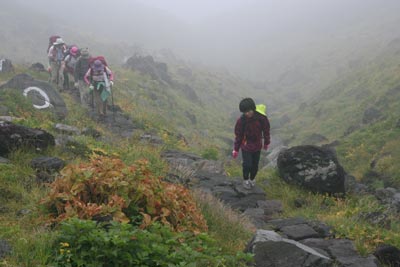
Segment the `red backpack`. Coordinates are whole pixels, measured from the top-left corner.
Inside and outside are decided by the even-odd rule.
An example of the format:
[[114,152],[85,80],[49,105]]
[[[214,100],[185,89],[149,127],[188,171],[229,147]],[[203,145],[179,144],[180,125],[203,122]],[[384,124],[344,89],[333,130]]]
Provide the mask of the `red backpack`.
[[90,57],[89,60],[89,66],[91,67],[94,62],[94,61],[99,60],[100,60],[106,68],[108,65],[106,61],[104,56],[99,56],[95,57]]

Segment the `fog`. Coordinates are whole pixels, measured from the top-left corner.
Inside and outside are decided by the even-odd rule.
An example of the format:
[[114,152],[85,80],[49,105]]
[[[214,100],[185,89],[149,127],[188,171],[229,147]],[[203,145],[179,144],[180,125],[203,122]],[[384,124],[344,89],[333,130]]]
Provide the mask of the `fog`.
[[[111,1],[99,0],[72,0],[68,1],[42,0],[29,1],[15,0],[22,6],[50,17],[54,20],[53,30],[66,24],[74,26],[78,32],[112,43],[136,44],[148,51],[166,49],[173,51],[180,58],[209,65],[222,67],[247,78],[275,86],[290,86],[299,80],[306,83],[315,79],[314,74],[316,69],[327,77],[338,75],[355,62],[362,65],[362,61],[374,56],[374,51],[381,49],[390,41],[400,36],[398,27],[400,20],[400,1],[394,0],[235,0],[118,0]],[[310,84],[306,86],[321,86],[318,84]]]

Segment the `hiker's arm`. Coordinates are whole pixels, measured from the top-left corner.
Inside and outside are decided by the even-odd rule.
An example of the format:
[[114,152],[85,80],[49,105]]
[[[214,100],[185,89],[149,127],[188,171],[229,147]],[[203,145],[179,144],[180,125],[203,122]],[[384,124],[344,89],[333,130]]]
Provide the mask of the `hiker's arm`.
[[49,60],[52,60],[53,58],[53,54],[54,46],[51,46],[48,52],[48,56]]
[[89,68],[84,77],[84,80],[87,85],[90,85],[89,76],[90,78],[91,69]]
[[239,118],[236,123],[234,132],[235,132],[234,150],[235,151],[239,151],[240,147],[241,146],[244,134],[242,130],[242,122],[240,118]]
[[112,81],[114,80],[114,76],[112,70],[107,67],[105,67],[109,80]]
[[263,131],[264,141],[264,146],[270,144],[270,123],[267,117],[264,117],[264,127]]

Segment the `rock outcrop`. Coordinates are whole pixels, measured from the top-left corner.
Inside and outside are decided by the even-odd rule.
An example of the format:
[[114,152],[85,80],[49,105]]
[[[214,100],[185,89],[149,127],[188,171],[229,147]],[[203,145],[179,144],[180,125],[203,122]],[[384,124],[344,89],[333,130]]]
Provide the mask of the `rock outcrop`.
[[310,221],[300,218],[272,219],[272,217],[282,212],[283,208],[281,201],[268,199],[260,184],[250,190],[244,189],[240,178],[232,179],[223,174],[210,171],[201,167],[204,159],[194,154],[175,151],[167,151],[162,155],[173,168],[179,165],[182,171],[174,176],[187,175],[185,179],[176,178],[177,182],[184,179],[189,187],[199,189],[204,192],[208,192],[224,202],[228,206],[243,213],[243,215],[248,217],[258,229],[254,237],[247,246],[246,251],[254,254],[255,266],[260,267],[366,267],[378,267],[376,256],[361,257],[355,249],[352,241],[344,239],[334,239],[331,228],[322,222]]
[[149,75],[153,79],[162,82],[166,82],[167,84],[171,84],[172,80],[168,72],[168,68],[166,63],[160,62],[155,61],[152,56],[144,56],[134,55],[127,60],[125,66],[133,70],[141,72],[140,73]]
[[15,69],[14,68],[12,64],[11,60],[3,58],[1,59],[0,57],[0,73],[6,73],[11,72]]
[[21,147],[29,147],[38,150],[42,150],[55,145],[55,140],[53,136],[45,131],[40,129],[34,129],[23,126],[18,125],[8,122],[0,121],[0,156],[5,156],[10,152]]
[[301,146],[293,147],[280,153],[278,159],[278,167],[280,175],[284,181],[290,184],[294,184],[313,192],[325,194],[345,194],[345,171],[339,163],[334,152],[330,149],[309,145],[311,146]]
[[0,91],[7,88],[19,90],[22,94],[31,100],[35,108],[41,110],[52,110],[60,119],[64,118],[67,114],[67,109],[64,101],[62,97],[49,83],[42,81],[36,80],[27,74],[18,74],[9,81],[0,87]]

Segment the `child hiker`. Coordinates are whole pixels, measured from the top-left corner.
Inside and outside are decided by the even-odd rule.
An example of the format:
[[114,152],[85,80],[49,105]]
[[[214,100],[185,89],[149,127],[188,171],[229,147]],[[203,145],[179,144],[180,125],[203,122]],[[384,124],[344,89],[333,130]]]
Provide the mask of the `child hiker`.
[[[232,157],[237,158],[240,148],[242,151],[242,155],[243,161],[242,165],[243,175],[243,187],[246,189],[250,189],[255,186],[255,178],[258,171],[258,167],[262,148],[267,150],[270,143],[270,124],[265,112],[265,105],[256,105],[252,98],[245,98],[240,102],[239,107],[240,111],[243,113],[241,117],[237,119],[234,132],[235,134],[234,148],[232,152]],[[261,142],[263,138],[264,142]]]

